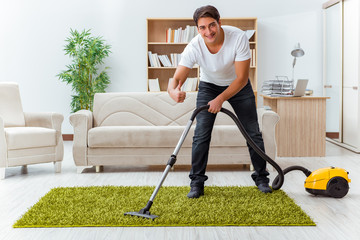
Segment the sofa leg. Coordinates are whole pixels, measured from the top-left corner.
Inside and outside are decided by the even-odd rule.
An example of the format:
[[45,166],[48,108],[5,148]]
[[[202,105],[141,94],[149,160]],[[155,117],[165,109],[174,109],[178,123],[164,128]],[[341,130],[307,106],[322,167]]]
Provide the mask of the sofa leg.
[[77,166],[77,173],[80,174],[82,173],[84,169],[91,168],[94,166]]
[[54,166],[56,174],[57,173],[61,173],[61,162],[59,161],[55,162],[54,161]]
[[99,165],[100,166],[96,166],[96,173],[103,172],[103,166]]
[[5,179],[5,168],[0,168],[0,178],[1,180]]
[[254,167],[251,163],[250,166],[250,171],[254,171]]
[[21,168],[21,174],[27,174],[28,172],[28,170],[27,165],[23,165]]

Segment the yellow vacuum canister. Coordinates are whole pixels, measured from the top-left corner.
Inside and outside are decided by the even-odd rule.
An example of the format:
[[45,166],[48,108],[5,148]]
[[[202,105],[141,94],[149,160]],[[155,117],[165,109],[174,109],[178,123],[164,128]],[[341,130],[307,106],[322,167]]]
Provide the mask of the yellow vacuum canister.
[[349,188],[349,183],[352,181],[348,177],[348,173],[345,169],[334,167],[329,167],[325,168],[322,168],[312,172],[306,179],[304,184],[306,191],[312,194],[317,195],[324,195],[336,198],[341,198],[345,196],[348,192]]

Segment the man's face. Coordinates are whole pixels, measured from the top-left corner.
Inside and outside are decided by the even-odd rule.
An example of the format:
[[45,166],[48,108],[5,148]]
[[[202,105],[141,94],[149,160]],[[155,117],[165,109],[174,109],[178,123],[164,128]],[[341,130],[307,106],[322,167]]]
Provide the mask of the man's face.
[[207,44],[211,44],[215,43],[218,38],[220,37],[221,30],[221,24],[220,20],[219,23],[214,19],[210,17],[206,17],[198,19],[198,31],[199,33]]

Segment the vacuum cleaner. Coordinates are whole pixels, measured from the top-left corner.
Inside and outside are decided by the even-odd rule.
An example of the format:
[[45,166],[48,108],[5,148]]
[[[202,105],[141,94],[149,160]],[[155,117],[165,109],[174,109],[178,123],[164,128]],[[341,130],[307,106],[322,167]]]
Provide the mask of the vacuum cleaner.
[[[226,114],[233,120],[248,143],[260,157],[273,166],[278,173],[272,184],[272,189],[277,190],[281,188],[284,182],[284,175],[293,170],[301,170],[307,177],[304,184],[306,191],[314,195],[322,195],[337,198],[341,198],[345,196],[349,189],[348,183],[352,182],[348,177],[348,172],[341,168],[332,167],[319,169],[313,172],[301,166],[292,166],[282,170],[279,165],[268,156],[255,143],[248,134],[243,126],[236,116],[230,111],[222,107],[220,111]],[[176,162],[178,153],[188,133],[197,114],[202,111],[209,109],[209,104],[195,109],[182,134],[174,150],[167,163],[166,167],[158,184],[152,194],[149,200],[144,208],[137,212],[127,212],[123,215],[137,216],[154,220],[158,216],[150,213],[150,209],[157,194],[167,176],[168,173]]]

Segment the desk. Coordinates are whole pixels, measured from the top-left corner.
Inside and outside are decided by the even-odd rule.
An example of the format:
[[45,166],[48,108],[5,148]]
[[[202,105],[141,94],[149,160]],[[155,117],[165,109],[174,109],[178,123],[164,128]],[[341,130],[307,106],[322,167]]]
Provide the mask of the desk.
[[315,97],[311,96],[295,97],[272,97],[264,95],[260,95],[264,98],[264,106],[269,106],[271,109],[279,114],[280,120],[276,127],[277,156],[282,157],[325,157],[326,135],[326,100],[330,97]]

